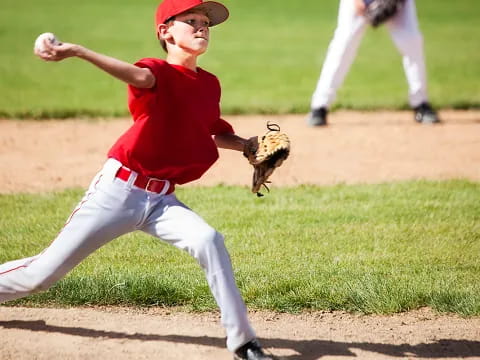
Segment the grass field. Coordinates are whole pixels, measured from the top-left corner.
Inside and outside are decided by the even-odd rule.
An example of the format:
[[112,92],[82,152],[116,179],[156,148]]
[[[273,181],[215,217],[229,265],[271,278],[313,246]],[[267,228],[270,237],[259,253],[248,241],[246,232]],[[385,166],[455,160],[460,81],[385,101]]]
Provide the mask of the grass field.
[[[3,0],[0,15],[0,40],[3,50],[0,55],[0,117],[59,117],[117,115],[126,115],[126,90],[123,84],[75,58],[56,64],[42,62],[32,54],[33,43],[37,35],[46,31],[52,31],[65,41],[81,43],[93,49],[130,62],[149,56],[164,57],[153,32],[153,16],[157,1],[100,1],[64,2],[57,0],[38,2],[31,0],[19,1]],[[218,75],[223,85],[222,107],[225,113],[273,113],[306,112],[336,21],[338,0],[325,0],[320,3],[316,0],[282,2],[280,7],[277,0],[225,0],[231,11],[231,19],[212,31],[212,42],[210,50],[201,60],[200,65]],[[454,2],[423,0],[416,2],[425,42],[431,100],[438,107],[480,107],[480,49],[478,45],[478,15],[480,3],[474,0],[458,0]],[[400,59],[385,28],[368,30],[351,71],[339,93],[337,107],[363,109],[406,107],[407,89]]]
[[[419,181],[391,184],[318,187],[306,186],[276,189],[276,195],[259,199],[252,197],[245,187],[184,188],[177,195],[226,236],[226,244],[231,254],[237,280],[249,308],[293,312],[308,309],[318,310],[329,309],[368,313],[389,313],[429,306],[439,311],[454,312],[464,315],[480,315],[480,284],[477,277],[480,272],[480,206],[478,202],[480,184],[466,181],[425,182]],[[48,291],[10,304],[47,305],[152,305],[183,306],[196,310],[211,310],[216,308],[200,267],[186,254],[139,232],[118,238],[99,250]],[[36,254],[51,242],[81,195],[77,189],[63,192],[38,195],[0,195],[0,262]]]
[[[443,312],[453,312],[467,316],[480,314],[480,226],[479,183],[458,180],[437,182],[407,182],[387,184],[320,187],[304,186],[276,189],[276,196],[254,199],[246,188],[221,186],[178,190],[179,197],[225,235],[242,295],[250,308],[291,312],[329,309],[368,313],[391,313],[427,306]],[[80,43],[92,49],[131,62],[143,57],[164,57],[153,31],[153,15],[158,1],[92,0],[72,3],[55,0],[41,2],[4,0],[0,14],[0,118],[27,118],[123,116],[127,114],[125,85],[78,59],[71,59],[57,64],[41,62],[31,52],[37,34],[48,31],[56,33],[61,40]],[[231,20],[212,30],[212,41],[209,53],[201,58],[200,65],[218,76],[223,84],[222,106],[224,113],[303,113],[308,111],[309,103],[336,21],[338,1],[224,0],[231,11]],[[150,305],[182,306],[196,310],[211,310],[216,308],[200,268],[189,256],[146,235],[137,233],[127,235],[103,247],[48,291],[10,304],[43,305]],[[425,42],[431,101],[440,108],[480,108],[480,57],[478,21],[480,2],[472,0],[443,1],[418,0],[417,7]],[[60,193],[0,195],[0,263],[36,254],[49,244],[82,194],[80,190],[68,190]],[[368,30],[351,71],[339,93],[335,107],[358,109],[407,108],[407,89],[400,58],[386,29]]]

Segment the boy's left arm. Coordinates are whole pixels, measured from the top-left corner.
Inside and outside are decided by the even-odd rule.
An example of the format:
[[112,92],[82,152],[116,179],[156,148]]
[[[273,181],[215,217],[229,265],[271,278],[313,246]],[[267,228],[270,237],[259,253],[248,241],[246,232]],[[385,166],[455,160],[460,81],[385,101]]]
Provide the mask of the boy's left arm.
[[217,146],[217,147],[227,149],[239,151],[243,152],[246,144],[248,140],[231,133],[226,133],[222,134],[218,134],[214,136],[214,140]]

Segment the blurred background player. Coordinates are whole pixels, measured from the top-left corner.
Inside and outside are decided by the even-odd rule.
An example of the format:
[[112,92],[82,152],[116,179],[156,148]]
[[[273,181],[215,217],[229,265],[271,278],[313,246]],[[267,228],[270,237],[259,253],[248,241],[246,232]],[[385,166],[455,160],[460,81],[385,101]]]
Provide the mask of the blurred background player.
[[[364,15],[365,9],[370,0],[340,0],[337,25],[333,38],[330,43],[318,82],[311,100],[311,111],[307,117],[307,124],[311,126],[322,126],[327,124],[328,109],[335,99],[337,91],[342,84],[356,55],[358,47],[369,23]],[[409,89],[409,104],[414,112],[414,118],[418,123],[429,124],[439,123],[440,120],[428,101],[426,71],[422,35],[419,28],[414,0],[405,0],[404,4],[396,14],[385,23],[395,44],[402,56],[403,65]]]

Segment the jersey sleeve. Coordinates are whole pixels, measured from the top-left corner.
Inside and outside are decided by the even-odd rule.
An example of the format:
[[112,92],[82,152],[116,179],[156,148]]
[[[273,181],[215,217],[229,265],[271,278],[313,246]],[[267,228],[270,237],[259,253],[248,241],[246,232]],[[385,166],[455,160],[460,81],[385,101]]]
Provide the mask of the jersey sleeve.
[[211,130],[211,134],[213,135],[228,134],[234,134],[235,132],[233,128],[230,123],[229,123],[220,117],[214,124]]
[[144,58],[133,64],[138,67],[150,69],[155,77],[156,81],[154,87],[150,88],[138,88],[132,85],[128,85],[129,91],[134,97],[139,97],[147,93],[153,92],[158,85],[161,78],[160,74],[162,70],[162,65],[164,62],[157,59],[151,58]]

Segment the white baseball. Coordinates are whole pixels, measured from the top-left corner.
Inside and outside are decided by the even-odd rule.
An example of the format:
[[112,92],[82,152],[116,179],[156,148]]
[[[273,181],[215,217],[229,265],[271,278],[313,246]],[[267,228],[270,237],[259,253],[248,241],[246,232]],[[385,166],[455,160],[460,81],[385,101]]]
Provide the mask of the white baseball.
[[46,32],[39,35],[35,41],[34,48],[36,52],[42,53],[46,51],[45,45],[45,41],[48,41],[50,44],[55,45],[59,45],[60,43],[59,41],[54,34],[50,32]]

